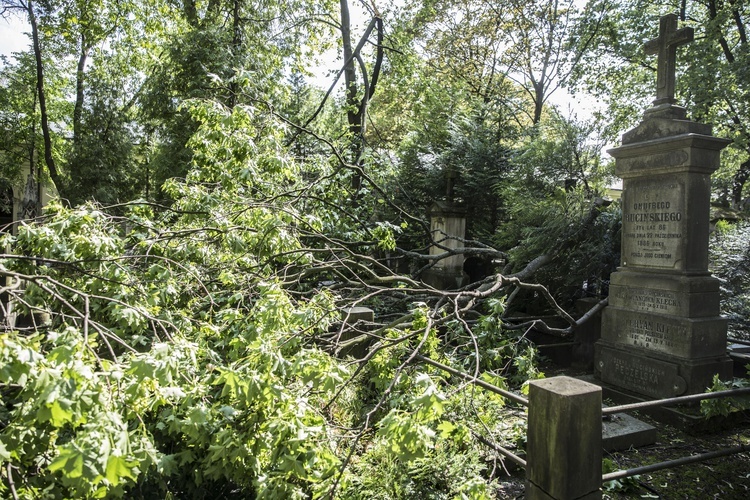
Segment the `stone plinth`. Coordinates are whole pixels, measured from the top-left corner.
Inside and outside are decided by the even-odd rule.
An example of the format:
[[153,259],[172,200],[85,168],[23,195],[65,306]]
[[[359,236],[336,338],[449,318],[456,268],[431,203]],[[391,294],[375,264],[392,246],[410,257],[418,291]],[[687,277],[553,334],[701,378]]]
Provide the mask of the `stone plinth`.
[[601,388],[593,384],[569,377],[556,377],[548,379],[530,381],[529,386],[529,405],[527,439],[526,500],[545,499],[569,500],[578,499],[601,499],[602,425],[601,405],[602,401]]
[[645,395],[657,398],[704,392],[716,374],[728,379],[731,375],[731,362],[726,354],[726,320],[719,315],[719,282],[708,273],[708,251],[710,192],[710,176],[719,166],[720,151],[730,142],[711,136],[710,127],[686,120],[684,108],[666,105],[647,111],[641,124],[623,136],[623,146],[608,151],[616,160],[616,174],[623,179],[621,267],[611,277],[609,306],[603,311],[602,336],[595,349],[595,368],[602,381]]
[[624,450],[646,446],[656,443],[657,439],[657,435],[656,428],[625,413],[616,413],[602,420],[602,445],[603,449],[609,452]]

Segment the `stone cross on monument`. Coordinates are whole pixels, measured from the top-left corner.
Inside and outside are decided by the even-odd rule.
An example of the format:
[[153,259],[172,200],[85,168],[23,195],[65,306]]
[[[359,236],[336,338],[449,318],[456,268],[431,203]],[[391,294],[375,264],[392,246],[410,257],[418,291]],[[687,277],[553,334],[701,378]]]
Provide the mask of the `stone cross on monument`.
[[694,33],[692,28],[677,29],[677,17],[674,13],[660,17],[660,28],[658,37],[645,43],[644,47],[645,53],[650,55],[658,54],[657,67],[657,98],[653,103],[654,105],[667,104],[674,104],[675,82],[676,52],[677,47],[693,41]]

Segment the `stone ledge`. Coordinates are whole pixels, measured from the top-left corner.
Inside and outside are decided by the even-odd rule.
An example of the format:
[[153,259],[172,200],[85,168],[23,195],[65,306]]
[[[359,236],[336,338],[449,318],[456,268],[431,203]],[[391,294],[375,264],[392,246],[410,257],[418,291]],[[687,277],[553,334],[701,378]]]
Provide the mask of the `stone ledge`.
[[605,416],[602,423],[602,445],[605,450],[610,452],[624,450],[650,445],[656,443],[657,433],[656,428],[625,413],[619,413],[611,415]]

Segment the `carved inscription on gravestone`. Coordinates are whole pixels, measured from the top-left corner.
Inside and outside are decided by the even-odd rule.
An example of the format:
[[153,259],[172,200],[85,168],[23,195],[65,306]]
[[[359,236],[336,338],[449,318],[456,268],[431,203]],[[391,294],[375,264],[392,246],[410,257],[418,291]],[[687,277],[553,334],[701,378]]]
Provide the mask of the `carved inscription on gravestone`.
[[631,180],[623,199],[623,265],[645,267],[674,268],[682,259],[682,241],[685,230],[684,224],[685,218],[681,202],[684,198],[684,186],[681,182],[671,181],[655,182],[652,180]]
[[647,313],[612,307],[603,318],[603,338],[623,348],[635,348],[645,355],[665,355],[672,358],[693,359],[723,355],[726,349],[726,342],[723,333],[726,328],[726,319],[718,317],[696,318],[683,318],[657,313]]
[[671,324],[646,315],[629,317],[625,319],[624,332],[627,340],[623,343],[665,353],[673,353],[681,351],[685,343],[686,329],[677,325]]
[[653,312],[676,315],[681,313],[682,304],[678,294],[672,291],[655,289],[630,287],[623,287],[615,292],[620,300],[628,305],[632,310],[647,312]]
[[678,374],[677,364],[651,359],[645,359],[638,356],[623,352],[608,352],[602,354],[603,361],[610,369],[602,372],[602,380],[649,396],[660,397],[664,395],[675,395],[684,392],[685,382]]

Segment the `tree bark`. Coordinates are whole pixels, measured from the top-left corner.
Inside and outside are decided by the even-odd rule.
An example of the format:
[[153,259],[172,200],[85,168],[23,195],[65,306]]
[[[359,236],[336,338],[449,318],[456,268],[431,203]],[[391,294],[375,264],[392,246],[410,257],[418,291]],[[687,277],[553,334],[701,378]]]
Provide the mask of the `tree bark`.
[[743,199],[742,197],[744,186],[750,178],[750,158],[742,163],[733,178],[732,195],[732,204],[733,208],[740,208]]
[[75,147],[79,144],[81,137],[82,119],[84,99],[84,89],[85,67],[87,59],[88,49],[85,34],[81,33],[81,44],[76,75],[76,97],[73,120],[73,143]]
[[[238,66],[237,61],[241,52],[242,38],[241,9],[241,0],[233,0],[232,27],[233,31],[232,38],[232,49],[233,65]],[[233,109],[237,104],[238,100],[239,86],[237,82],[237,74],[235,74],[229,86],[229,90],[230,94],[228,100],[228,108]]]
[[341,32],[344,58],[345,64],[344,73],[346,89],[347,118],[350,130],[354,135],[358,134],[361,128],[361,121],[359,113],[359,104],[357,100],[357,96],[358,90],[351,38],[351,25],[348,0],[340,0],[341,20]]
[[[721,31],[719,27],[717,27],[718,41],[726,58],[729,63],[734,63],[735,57],[725,37]],[[709,10],[709,16],[711,21],[715,21],[718,15],[718,9],[716,0],[709,0],[707,5]]]
[[534,84],[534,113],[532,123],[536,125],[541,121],[545,96],[544,93],[544,76],[540,81]]
[[46,95],[44,85],[44,72],[38,28],[33,5],[32,0],[28,0],[26,7],[32,31],[32,36],[36,67],[37,81],[37,93],[39,101],[44,147],[44,151],[45,163],[48,169],[50,177],[56,189],[60,192],[62,187],[62,180],[56,167],[52,152],[51,137],[48,120],[48,114],[46,104]]
[[[745,160],[739,167],[733,178],[732,193],[732,206],[736,208],[740,207],[743,199],[742,195],[745,184],[750,180],[750,160]],[[747,34],[740,13],[737,9],[735,0],[730,0],[732,16],[732,19],[737,27],[741,46],[737,50],[743,50],[747,43]],[[716,32],[717,40],[727,61],[731,64],[735,62],[735,55],[722,31],[720,26],[716,26]],[[734,124],[740,128],[746,139],[748,136],[746,130],[741,127],[743,121],[739,114],[730,103],[729,115]],[[719,5],[717,0],[708,0],[707,6],[709,13],[709,17],[712,22],[716,22],[719,14]]]
[[748,39],[746,30],[745,25],[742,19],[739,9],[736,4],[736,0],[731,0],[730,2],[732,6],[732,15],[735,22],[736,27],[737,27],[741,44],[745,45],[748,43]]
[[194,0],[185,0],[183,3],[183,10],[186,20],[190,26],[196,26],[198,18],[197,13],[197,8]]
[[[346,101],[348,129],[351,135],[351,153],[352,161],[357,162],[362,148],[362,139],[361,134],[362,128],[361,103],[357,100],[358,89],[353,49],[351,39],[351,24],[348,0],[340,0],[341,30],[343,52],[345,64],[344,69],[344,74],[346,89]],[[355,171],[352,177],[351,185],[355,198],[361,187],[362,175]]]

